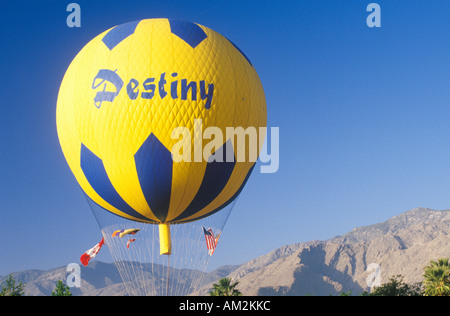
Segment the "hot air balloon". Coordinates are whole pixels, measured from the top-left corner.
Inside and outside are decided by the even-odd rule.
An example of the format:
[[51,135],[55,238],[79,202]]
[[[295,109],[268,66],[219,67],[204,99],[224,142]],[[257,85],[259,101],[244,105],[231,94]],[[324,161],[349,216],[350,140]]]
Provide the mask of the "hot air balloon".
[[[255,161],[237,159],[238,153],[250,151],[253,145],[248,141],[241,142],[235,134],[227,138],[226,128],[239,127],[246,131],[250,128],[266,127],[266,103],[262,85],[253,65],[244,53],[227,38],[204,26],[191,22],[169,19],[147,19],[118,25],[102,33],[90,41],[76,56],[66,71],[59,90],[56,115],[58,137],[66,160],[79,185],[93,207],[128,221],[158,227],[159,255],[170,255],[172,251],[171,227],[201,220],[217,213],[235,201],[248,179],[255,165]],[[224,137],[215,139],[213,145],[203,138],[207,128],[215,128],[223,132]],[[184,146],[188,159],[175,160],[173,149],[182,140]],[[115,227],[113,231],[137,227],[129,226]],[[186,132],[181,135],[173,132],[180,127]],[[259,135],[259,144],[265,135]]]

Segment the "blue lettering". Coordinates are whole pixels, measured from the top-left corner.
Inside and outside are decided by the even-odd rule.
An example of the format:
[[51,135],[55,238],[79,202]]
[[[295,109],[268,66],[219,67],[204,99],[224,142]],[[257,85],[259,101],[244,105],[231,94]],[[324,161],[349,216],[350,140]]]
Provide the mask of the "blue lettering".
[[155,78],[148,78],[144,81],[143,86],[146,91],[150,90],[150,92],[142,92],[141,97],[145,99],[152,99],[154,95],[156,86],[154,85],[156,84],[151,84],[154,82]]
[[[188,100],[188,96],[193,102],[198,100],[197,92],[199,88],[201,100],[206,100],[204,107],[207,109],[211,108],[214,92],[214,83],[208,84],[204,80],[198,81],[188,81],[188,79],[181,79],[180,90],[178,84],[179,80],[174,80],[170,82],[170,97],[175,100],[180,96],[182,100]],[[117,97],[123,86],[124,82],[117,73],[117,69],[113,71],[106,69],[101,69],[95,77],[92,84],[92,89],[97,89],[104,83],[102,91],[98,91],[94,98],[94,103],[97,108],[101,108],[102,102],[112,102]],[[126,92],[130,100],[136,100],[140,94],[141,98],[150,100],[154,97],[157,90],[161,99],[165,98],[169,93],[166,89],[167,82],[165,77],[167,73],[162,73],[157,84],[154,77],[145,79],[142,83],[142,92],[140,92],[140,83],[137,79],[131,78],[126,87]],[[108,82],[114,86],[115,91],[106,91]],[[174,72],[170,75],[176,79],[178,73]]]
[[[123,82],[119,75],[116,74],[117,69],[113,71],[106,69],[101,69],[95,77],[92,84],[92,90],[97,88],[106,81],[112,84],[115,88],[115,92],[110,91],[106,91],[107,82],[103,87],[103,90],[96,93],[96,95],[94,98],[94,103],[97,108],[101,107],[102,102],[112,102],[119,93],[123,86]],[[102,79],[97,85],[96,82],[97,79]]]
[[167,93],[164,89],[164,85],[166,84],[165,75],[165,73],[162,73],[160,77],[159,86],[159,94],[162,100],[166,95],[167,95]]
[[183,100],[187,100],[187,94],[190,88],[191,92],[191,99],[194,101],[198,100],[197,99],[197,84],[195,81],[191,81],[188,85],[187,83],[187,79],[182,79],[181,82],[181,99]]
[[138,88],[136,92],[136,88],[138,87],[139,83],[136,79],[131,79],[127,86],[127,93],[129,97],[131,100],[135,100],[137,97],[139,93],[139,89]]
[[200,92],[202,100],[206,99],[205,108],[208,109],[211,107],[211,104],[213,96],[214,88],[214,84],[209,84],[208,92],[206,92],[205,83],[205,81],[203,80],[201,81],[200,82]]
[[[171,95],[172,99],[177,99],[178,97],[177,91],[177,87],[178,81],[173,81],[171,84]],[[177,73],[172,73],[172,77],[175,77],[179,74]]]

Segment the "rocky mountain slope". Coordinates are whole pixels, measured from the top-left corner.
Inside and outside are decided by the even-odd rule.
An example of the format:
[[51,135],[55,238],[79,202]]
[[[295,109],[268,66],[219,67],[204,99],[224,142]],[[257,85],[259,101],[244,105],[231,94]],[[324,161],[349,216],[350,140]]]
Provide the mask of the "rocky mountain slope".
[[248,262],[232,272],[229,276],[240,282],[239,289],[246,295],[335,295],[342,292],[352,291],[353,296],[370,289],[368,285],[373,285],[375,269],[367,271],[371,263],[380,266],[379,275],[381,284],[388,282],[389,278],[398,274],[404,275],[404,282],[413,283],[422,281],[423,268],[432,260],[444,257],[450,257],[450,210],[438,211],[422,208],[417,208],[381,223],[365,227],[357,228],[346,234],[326,241],[305,243],[288,246],[278,249],[267,255]]
[[[354,295],[370,290],[369,285],[373,285],[373,281],[387,282],[391,276],[402,274],[405,282],[413,283],[422,281],[423,267],[433,260],[443,257],[450,257],[450,210],[439,211],[423,208],[417,208],[380,223],[365,227],[356,228],[347,234],[324,241],[313,241],[285,246],[239,266],[226,266],[204,275],[204,287],[193,295],[207,295],[212,283],[221,278],[227,276],[239,281],[239,290],[245,295],[333,295],[350,291]],[[87,267],[82,269],[82,284],[80,289],[72,288],[73,295],[126,295],[126,290],[114,265],[94,261]],[[54,288],[56,281],[67,277],[66,267],[45,271],[29,270],[13,274],[17,279],[27,283],[26,295],[49,295]],[[376,271],[367,269],[375,265],[379,267],[379,280],[373,277]],[[160,286],[164,285],[164,277],[156,275],[153,282],[162,282]],[[175,282],[182,282],[190,280],[178,280]]]

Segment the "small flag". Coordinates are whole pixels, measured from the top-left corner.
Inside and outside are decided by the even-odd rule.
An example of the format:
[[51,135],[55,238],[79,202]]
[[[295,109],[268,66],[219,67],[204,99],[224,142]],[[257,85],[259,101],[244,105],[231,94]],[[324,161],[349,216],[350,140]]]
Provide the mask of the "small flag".
[[127,243],[127,248],[129,249],[130,242],[131,243],[133,242],[137,239],[129,239]]
[[113,232],[112,237],[116,237],[117,236],[121,238],[128,234],[134,235],[140,231],[140,229],[121,229],[123,230],[118,230]]
[[80,258],[81,263],[85,266],[87,266],[89,262],[89,260],[93,258],[97,255],[101,248],[104,244],[104,238],[102,238],[102,240],[96,245],[92,248],[85,252]]
[[220,232],[217,236],[214,236],[214,232],[213,234],[211,227],[207,230],[202,226],[206,241],[206,245],[208,250],[208,254],[211,256],[212,256],[214,252],[218,242],[220,236]]

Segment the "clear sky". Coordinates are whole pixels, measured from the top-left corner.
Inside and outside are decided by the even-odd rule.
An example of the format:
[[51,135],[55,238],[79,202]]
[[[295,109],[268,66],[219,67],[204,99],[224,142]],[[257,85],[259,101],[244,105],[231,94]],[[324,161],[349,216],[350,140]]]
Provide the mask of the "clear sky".
[[[57,137],[55,114],[58,89],[65,71],[73,58],[90,39],[108,28],[128,21],[158,17],[178,18],[202,24],[228,37],[246,53],[259,74],[267,97],[268,125],[280,128],[280,168],[275,174],[253,173],[235,206],[210,265],[239,264],[284,245],[316,239],[328,239],[357,227],[377,223],[418,206],[440,209],[450,208],[450,2],[446,0],[376,1],[381,7],[381,28],[369,28],[366,23],[368,0],[301,0],[145,1],[76,1],[81,7],[81,28],[69,28],[66,24],[68,0],[43,1],[11,1],[2,4],[0,12],[0,87],[1,91],[0,140],[0,275],[26,269],[50,269],[78,261],[81,254],[100,240],[101,233],[87,202],[70,171],[62,154]],[[112,258],[103,250],[96,259],[108,262]]]

